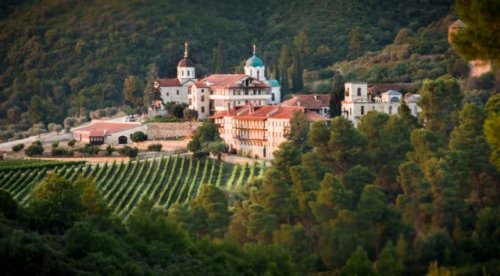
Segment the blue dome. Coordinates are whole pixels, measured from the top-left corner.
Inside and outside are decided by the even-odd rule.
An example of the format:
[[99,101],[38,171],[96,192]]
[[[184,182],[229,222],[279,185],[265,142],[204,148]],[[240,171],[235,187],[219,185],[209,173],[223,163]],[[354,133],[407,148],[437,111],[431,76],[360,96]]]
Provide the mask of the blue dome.
[[262,60],[254,54],[252,57],[247,60],[245,66],[250,67],[260,67],[264,66],[264,64]]

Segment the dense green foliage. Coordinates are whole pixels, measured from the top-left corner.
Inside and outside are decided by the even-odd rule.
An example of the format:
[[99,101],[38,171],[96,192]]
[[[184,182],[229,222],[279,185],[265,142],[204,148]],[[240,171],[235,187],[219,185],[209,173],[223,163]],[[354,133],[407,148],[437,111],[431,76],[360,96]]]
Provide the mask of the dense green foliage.
[[500,43],[500,3],[494,0],[484,1],[477,0],[469,1],[460,0],[456,2],[456,10],[459,17],[466,25],[453,34],[452,43],[455,49],[462,55],[469,60],[488,60],[497,63],[500,61],[500,50],[498,46]]
[[[174,2],[170,1],[72,1],[44,0],[16,6],[17,10],[0,22],[0,117],[10,123],[62,122],[67,115],[79,116],[82,111],[126,104],[136,105],[140,103],[139,94],[150,76],[174,76],[176,71],[175,65],[182,56],[183,41],[189,41],[190,57],[196,64],[198,77],[216,71],[225,72],[242,71],[241,62],[251,56],[251,44],[256,42],[258,53],[276,78],[291,80],[283,86],[286,93],[289,87],[294,91],[301,90],[301,69],[317,69],[348,58],[357,57],[367,51],[378,50],[393,41],[401,27],[406,27],[414,31],[450,13],[450,1],[353,1],[347,0],[325,1],[281,1],[215,1],[211,0]],[[288,51],[282,51],[282,45],[288,45]]]
[[[292,275],[293,266],[287,253],[281,248],[270,245],[255,245],[242,249],[227,241],[212,241],[208,239],[194,239],[171,218],[160,210],[153,208],[153,203],[145,198],[124,224],[114,218],[96,191],[96,184],[90,178],[79,178],[72,182],[55,174],[51,174],[37,188],[27,207],[19,207],[8,194],[0,190],[0,227],[2,231],[0,238],[0,265],[4,275],[73,275],[78,274],[113,275],[195,275],[201,272],[208,275],[264,275],[271,274]],[[192,206],[200,215],[200,221],[207,218],[215,209],[209,205],[212,200],[222,200],[219,210],[224,208],[225,194],[216,187],[207,185]],[[207,222],[217,226],[222,221],[217,217],[211,217]]]

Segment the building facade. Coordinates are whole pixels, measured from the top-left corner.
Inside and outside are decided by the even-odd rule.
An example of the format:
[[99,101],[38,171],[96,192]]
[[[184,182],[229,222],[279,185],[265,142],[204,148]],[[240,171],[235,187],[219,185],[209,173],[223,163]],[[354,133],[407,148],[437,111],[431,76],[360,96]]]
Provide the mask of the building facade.
[[310,121],[324,121],[328,120],[326,117],[322,116],[303,107],[295,106],[280,106],[282,105],[262,106],[245,105],[234,107],[227,111],[217,112],[212,118],[219,127],[219,132],[221,137],[228,146],[230,151],[235,151],[248,156],[266,159],[274,159],[273,152],[278,149],[279,145],[287,140],[286,135],[290,128],[290,122],[294,112],[301,112],[305,114]]
[[195,77],[195,67],[193,62],[189,59],[188,50],[188,45],[189,44],[185,43],[185,48],[184,57],[178,62],[177,69],[177,77],[173,78],[157,79],[154,84],[155,88],[160,90],[160,94],[162,99],[164,103],[172,102],[177,103],[188,103],[188,90],[190,85],[191,85],[198,80]]
[[380,93],[380,95],[375,95],[368,93],[368,87],[367,83],[361,82],[346,82],[344,91],[345,95],[344,101],[342,101],[341,108],[343,117],[353,122],[356,127],[360,119],[360,118],[370,111],[376,111],[392,115],[398,113],[398,109],[402,101],[406,103],[410,109],[412,115],[417,116],[421,109],[417,104],[420,99],[420,95],[408,93],[403,99],[402,93],[394,90],[390,90]]
[[204,119],[218,111],[228,110],[237,105],[249,104],[256,105],[269,105],[281,102],[281,88],[277,80],[267,80],[265,74],[265,66],[263,62],[256,54],[256,49],[254,44],[253,56],[246,61],[244,68],[244,74],[216,74],[210,75],[198,81],[195,76],[195,66],[188,56],[188,47],[185,43],[185,51],[183,59],[180,60],[177,66],[177,78],[156,80],[155,87],[160,90],[161,97],[164,103],[171,102],[188,104],[190,109],[198,110],[199,119]]

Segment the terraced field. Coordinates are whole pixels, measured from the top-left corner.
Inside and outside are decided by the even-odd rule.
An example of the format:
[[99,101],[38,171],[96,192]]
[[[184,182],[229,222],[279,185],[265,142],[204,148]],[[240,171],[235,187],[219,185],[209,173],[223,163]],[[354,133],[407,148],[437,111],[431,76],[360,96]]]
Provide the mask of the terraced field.
[[6,190],[21,204],[27,204],[32,190],[43,180],[49,171],[54,171],[72,182],[80,175],[92,177],[102,197],[109,207],[119,217],[126,218],[131,212],[142,197],[148,198],[154,201],[156,205],[168,207],[175,203],[185,203],[196,196],[201,185],[214,185],[229,190],[239,187],[253,178],[264,173],[264,166],[256,163],[240,165],[229,164],[210,159],[206,160],[199,160],[184,156],[170,156],[138,161],[132,161],[125,163],[105,163],[100,165],[80,164],[61,165],[50,168],[30,168],[0,171],[0,189]]

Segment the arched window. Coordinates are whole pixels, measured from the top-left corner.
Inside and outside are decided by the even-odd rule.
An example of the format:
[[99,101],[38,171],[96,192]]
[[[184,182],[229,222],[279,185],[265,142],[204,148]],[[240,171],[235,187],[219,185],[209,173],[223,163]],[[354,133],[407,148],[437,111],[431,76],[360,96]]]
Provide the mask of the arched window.
[[187,76],[190,76],[190,72],[191,71],[187,70]]
[[259,78],[259,76],[260,72],[261,71],[257,70],[257,75],[256,76],[258,80]]
[[357,96],[361,96],[361,88],[357,88]]
[[181,70],[182,74],[183,77],[184,75],[184,70]]
[[392,106],[389,106],[388,111],[389,114],[392,114]]
[[205,95],[201,95],[201,102],[204,102],[205,97],[203,96]]
[[364,115],[365,110],[364,107],[365,106],[361,106],[361,115]]
[[347,88],[345,92],[345,96],[348,97],[349,95],[349,88]]

